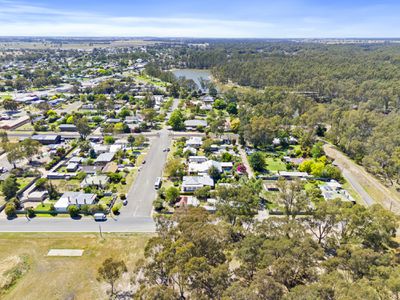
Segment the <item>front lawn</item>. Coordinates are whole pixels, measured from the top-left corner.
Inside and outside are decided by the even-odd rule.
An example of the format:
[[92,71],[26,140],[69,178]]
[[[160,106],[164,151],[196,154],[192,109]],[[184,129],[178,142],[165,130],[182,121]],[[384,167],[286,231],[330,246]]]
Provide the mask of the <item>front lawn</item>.
[[270,157],[266,157],[265,161],[266,163],[266,169],[269,171],[277,172],[278,171],[286,171],[286,165],[280,158]]

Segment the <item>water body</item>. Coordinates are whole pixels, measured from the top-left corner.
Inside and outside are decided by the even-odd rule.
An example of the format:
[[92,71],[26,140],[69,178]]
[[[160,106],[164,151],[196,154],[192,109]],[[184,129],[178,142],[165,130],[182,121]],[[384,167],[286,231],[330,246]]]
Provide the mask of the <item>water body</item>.
[[187,79],[191,79],[196,83],[199,88],[201,87],[200,82],[200,78],[205,78],[203,79],[211,80],[211,71],[206,69],[175,69],[170,71],[177,77],[184,77]]

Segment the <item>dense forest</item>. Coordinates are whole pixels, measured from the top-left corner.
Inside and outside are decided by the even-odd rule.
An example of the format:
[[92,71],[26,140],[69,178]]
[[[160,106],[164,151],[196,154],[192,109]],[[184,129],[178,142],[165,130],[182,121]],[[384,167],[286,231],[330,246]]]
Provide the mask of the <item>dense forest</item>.
[[206,49],[192,49],[180,50],[176,57],[189,67],[211,68],[214,78],[221,82],[233,87],[242,86],[253,88],[243,91],[236,87],[227,100],[240,103],[241,133],[245,140],[257,146],[263,146],[253,139],[263,140],[262,144],[268,144],[277,135],[287,134],[289,125],[301,125],[310,128],[326,127],[328,129],[326,137],[359,163],[364,165],[369,171],[378,176],[389,186],[399,182],[400,166],[400,91],[398,84],[400,77],[400,46],[393,44],[371,45],[333,45],[286,42],[237,42],[222,41],[213,43]]

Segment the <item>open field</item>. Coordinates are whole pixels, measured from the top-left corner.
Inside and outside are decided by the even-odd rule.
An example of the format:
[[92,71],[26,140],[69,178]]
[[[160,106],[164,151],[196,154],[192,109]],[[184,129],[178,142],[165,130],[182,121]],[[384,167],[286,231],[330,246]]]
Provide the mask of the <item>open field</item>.
[[[147,234],[103,234],[103,239],[97,234],[66,234],[54,233],[22,234],[7,234],[1,233],[0,238],[0,282],[1,284],[4,274],[16,267],[23,269],[25,273],[7,290],[1,289],[0,299],[107,299],[106,291],[108,286],[96,280],[98,268],[106,258],[111,257],[124,260],[130,272],[134,267],[136,263],[143,255],[144,246],[151,235]],[[83,257],[46,257],[49,249],[84,249]],[[120,285],[118,290],[123,290],[128,287]],[[124,280],[128,285],[130,280]]]
[[127,47],[136,47],[152,45],[156,44],[159,42],[150,41],[139,39],[133,39],[131,40],[118,40],[103,42],[94,40],[92,41],[64,41],[63,43],[46,41],[45,42],[39,41],[33,41],[29,42],[25,41],[16,41],[8,42],[4,41],[0,42],[0,50],[9,49],[67,49],[81,49],[90,50],[94,48],[104,48]]

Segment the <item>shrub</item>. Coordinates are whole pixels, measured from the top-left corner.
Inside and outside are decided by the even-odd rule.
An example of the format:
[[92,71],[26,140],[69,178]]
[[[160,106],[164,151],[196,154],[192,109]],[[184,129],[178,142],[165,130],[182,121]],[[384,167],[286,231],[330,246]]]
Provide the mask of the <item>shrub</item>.
[[80,211],[78,207],[75,205],[71,205],[68,207],[68,211],[71,216],[72,217],[77,216],[79,215],[79,211]]
[[159,212],[164,209],[163,200],[161,198],[157,198],[153,203],[154,209]]
[[121,193],[120,195],[120,199],[123,200],[127,199],[126,198],[126,194]]
[[28,207],[26,210],[27,213],[30,218],[34,217],[35,216],[35,212],[33,208],[34,207]]
[[12,217],[16,215],[16,205],[12,202],[10,202],[6,204],[5,209],[5,213],[8,217]]
[[115,215],[119,214],[119,210],[121,209],[122,205],[121,203],[116,203],[112,208],[112,210],[113,214],[117,214]]

